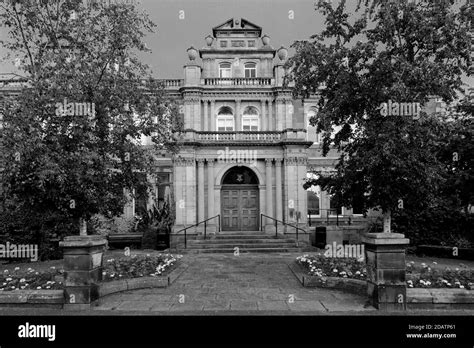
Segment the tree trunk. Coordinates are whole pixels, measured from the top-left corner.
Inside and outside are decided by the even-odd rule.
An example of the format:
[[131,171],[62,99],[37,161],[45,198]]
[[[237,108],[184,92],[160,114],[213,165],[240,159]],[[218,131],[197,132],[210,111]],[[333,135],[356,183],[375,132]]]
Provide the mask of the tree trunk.
[[391,233],[391,211],[389,210],[383,214],[383,233]]
[[84,218],[80,218],[79,221],[80,232],[80,236],[87,236],[87,223],[85,219]]

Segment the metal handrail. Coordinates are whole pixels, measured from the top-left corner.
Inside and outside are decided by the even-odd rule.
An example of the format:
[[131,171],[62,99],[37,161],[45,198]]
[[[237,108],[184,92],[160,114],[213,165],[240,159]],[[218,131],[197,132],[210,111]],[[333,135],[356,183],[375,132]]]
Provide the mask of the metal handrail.
[[274,218],[269,216],[262,213],[261,212],[260,224],[260,228],[262,232],[263,230],[263,217],[265,217],[275,221],[275,231],[276,233],[275,238],[278,238],[277,227],[279,222],[285,225],[295,228],[296,232],[296,239],[298,242],[298,230],[300,230],[304,232],[305,234],[309,233],[303,229],[285,222]]
[[[207,225],[207,221],[212,220],[210,219],[218,218],[218,232],[220,232],[220,214],[215,215],[217,216],[212,217],[197,223],[197,224],[192,225],[178,231],[174,234],[178,234],[183,231],[184,231],[185,243],[185,250],[187,247],[187,232],[186,234],[187,229],[191,228],[196,227],[201,224],[204,223],[204,239],[206,239]],[[192,234],[195,235],[197,234]]]

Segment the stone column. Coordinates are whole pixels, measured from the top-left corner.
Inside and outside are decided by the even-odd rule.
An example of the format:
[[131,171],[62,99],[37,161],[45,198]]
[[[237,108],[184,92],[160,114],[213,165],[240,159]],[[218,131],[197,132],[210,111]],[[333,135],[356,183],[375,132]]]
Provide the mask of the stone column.
[[186,158],[186,165],[185,169],[186,173],[185,188],[186,193],[185,204],[185,212],[184,210],[186,224],[191,225],[196,224],[196,220],[197,216],[196,211],[196,166],[195,159],[191,158]]
[[367,293],[374,307],[378,309],[387,311],[406,310],[406,276],[405,249],[409,243],[409,239],[405,238],[404,234],[392,233],[369,233],[363,236],[362,240],[365,245],[365,254],[367,266]]
[[103,256],[107,241],[101,236],[68,236],[59,245],[63,249],[64,263],[64,286],[65,302],[64,309],[71,309],[80,310],[90,308],[91,303],[99,298],[99,283],[102,279]]
[[201,112],[200,105],[200,101],[198,98],[194,98],[192,99],[193,101],[193,128],[196,132],[197,131],[201,130],[201,115],[200,110]]
[[208,113],[208,100],[204,100],[204,114],[203,118],[204,126],[204,131],[208,131],[209,118]]
[[298,209],[300,216],[298,220],[300,225],[306,226],[307,222],[307,193],[304,187],[305,180],[307,173],[307,157],[299,157],[297,161],[297,179],[298,187],[297,185],[298,195]]
[[[272,159],[267,158],[266,160],[265,158],[266,166],[266,174],[265,172],[266,178],[266,214],[270,217],[274,217],[273,214],[272,193]],[[269,219],[267,219],[267,225],[268,225],[272,226],[273,222],[273,220]],[[267,226],[266,229],[267,231]]]
[[266,102],[265,100],[261,100],[261,114],[260,127],[260,131],[266,131],[268,130],[266,110]]
[[282,177],[281,173],[282,167],[281,159],[275,159],[276,179],[276,219],[282,221],[282,204],[283,200],[282,193]]
[[184,118],[184,129],[188,129],[193,128],[192,119],[192,114],[191,116],[192,108],[192,104],[187,98],[184,102],[184,109],[185,113]]
[[289,99],[287,99],[286,102],[285,113],[286,111],[286,128],[293,128],[293,123],[294,107],[292,101]]
[[277,99],[276,104],[276,130],[278,131],[282,131],[284,128],[284,123],[285,113],[283,101],[281,99]]
[[[207,173],[208,179],[208,218],[215,216],[214,201],[215,197],[214,196],[214,159],[209,159],[207,160],[208,166],[208,175]],[[215,221],[211,221],[211,223],[215,223]]]
[[211,100],[211,112],[210,117],[211,131],[216,131],[216,125],[215,108],[215,100]]
[[268,102],[268,130],[271,131],[275,130],[273,123],[273,103],[271,99],[269,99]]
[[240,99],[236,99],[236,109],[235,122],[236,120],[235,127],[235,131],[240,131],[242,130],[241,117],[240,111],[241,105],[241,101]]
[[185,200],[185,172],[184,161],[179,158],[175,159],[173,164],[174,166],[174,186],[173,184],[174,189],[176,214],[176,220],[175,222],[176,230],[180,229],[185,223],[185,216],[184,212],[183,207]]
[[198,213],[198,222],[205,220],[205,208],[204,203],[205,205],[204,188],[204,159],[198,159]]

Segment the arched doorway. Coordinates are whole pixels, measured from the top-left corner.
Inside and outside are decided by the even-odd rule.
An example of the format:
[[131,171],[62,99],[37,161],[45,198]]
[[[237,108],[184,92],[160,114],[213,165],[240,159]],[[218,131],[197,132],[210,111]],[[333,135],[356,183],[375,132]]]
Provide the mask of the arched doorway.
[[249,168],[242,166],[237,166],[228,170],[224,175],[222,180],[221,197],[221,208],[222,230],[227,231],[256,231],[259,227],[259,182],[255,173]]

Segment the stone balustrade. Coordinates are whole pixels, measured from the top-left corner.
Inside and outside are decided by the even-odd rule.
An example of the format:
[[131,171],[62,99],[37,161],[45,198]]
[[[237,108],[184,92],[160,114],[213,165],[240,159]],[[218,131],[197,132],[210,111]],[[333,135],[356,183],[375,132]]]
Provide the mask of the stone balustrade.
[[273,85],[271,78],[204,78],[202,80],[202,84],[208,86],[269,86]]

